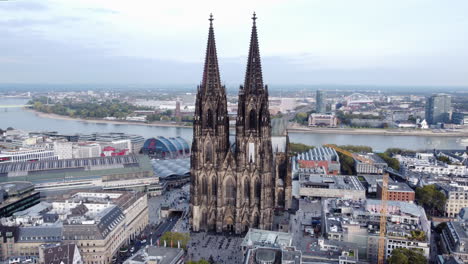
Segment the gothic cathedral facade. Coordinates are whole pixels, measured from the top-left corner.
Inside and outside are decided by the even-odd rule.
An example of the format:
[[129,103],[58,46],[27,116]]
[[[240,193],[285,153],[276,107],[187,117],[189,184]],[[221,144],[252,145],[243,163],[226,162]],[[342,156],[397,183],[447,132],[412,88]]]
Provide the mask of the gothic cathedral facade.
[[210,24],[204,69],[202,81],[197,90],[194,118],[191,163],[190,211],[191,215],[191,227],[193,231],[233,232],[239,234],[247,231],[249,227],[272,230],[275,212],[289,209],[291,200],[291,171],[287,154],[288,137],[284,124],[272,134],[272,130],[268,99],[268,87],[263,84],[263,80],[257,33],[256,18],[254,14],[245,81],[239,92],[237,116],[234,142],[230,142],[229,118],[227,108],[226,88],[222,85],[219,71],[212,17],[210,17]]

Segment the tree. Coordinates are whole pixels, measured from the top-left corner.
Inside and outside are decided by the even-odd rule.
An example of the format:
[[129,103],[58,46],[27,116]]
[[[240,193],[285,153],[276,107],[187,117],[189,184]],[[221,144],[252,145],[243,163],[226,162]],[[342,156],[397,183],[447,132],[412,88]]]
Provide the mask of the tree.
[[372,148],[368,146],[356,145],[341,145],[343,146],[338,146],[339,148],[350,151],[350,152],[365,153],[369,153],[373,152],[373,150]]
[[160,239],[160,243],[163,244],[165,240],[166,241],[166,245],[170,248],[172,243],[172,247],[177,247],[179,241],[182,248],[186,248],[186,246],[188,242],[190,239],[190,237],[188,233],[169,232],[165,232],[161,237]]
[[416,202],[424,208],[431,215],[443,215],[446,199],[445,195],[441,191],[437,190],[435,185],[427,185],[425,186],[416,188]]
[[300,112],[296,113],[296,114],[294,118],[294,122],[295,121],[300,124],[305,125],[308,123],[308,118],[309,114],[305,112]]
[[398,248],[393,250],[391,256],[388,260],[388,264],[426,264],[427,260],[420,250],[403,248]]
[[[74,102],[68,98],[63,99],[52,104],[51,100],[44,97],[39,97],[37,98],[33,98],[30,102],[35,110],[47,113],[54,113],[60,115],[74,116],[84,118],[100,118],[109,117],[124,118],[130,115],[136,110],[148,110],[148,107],[144,107],[132,105],[126,102],[122,102],[116,99],[104,101],[99,101],[92,99],[86,102]],[[49,105],[46,105],[48,101]]]
[[405,155],[414,155],[416,152],[412,150],[403,149],[399,148],[389,148],[384,152],[389,156],[391,156],[396,154]]
[[159,121],[161,120],[161,115],[159,114],[148,114],[146,118],[148,122]]
[[399,171],[400,169],[400,164],[398,160],[398,159],[390,157],[387,153],[378,153],[377,155],[383,159],[388,165],[390,167],[396,171]]
[[425,232],[421,230],[411,230],[411,237],[413,240],[422,241],[426,241],[427,238]]
[[339,119],[341,124],[347,125],[351,125],[352,118],[353,119],[380,119],[380,116],[369,115],[357,114],[351,114],[345,113],[342,111],[337,111],[336,114],[337,118]]
[[289,143],[289,150],[291,153],[291,154],[295,155],[299,153],[305,152],[309,150],[314,148],[314,146],[310,146],[305,144],[299,143]]
[[443,230],[447,227],[447,223],[445,222],[441,222],[443,223],[438,224],[435,228],[436,233],[441,234]]
[[338,151],[339,160],[340,158],[341,171],[343,175],[355,175],[355,162],[353,158],[349,156],[343,154],[339,152]]
[[165,111],[162,113],[162,115],[169,116],[169,117],[173,115],[173,111],[169,109]]
[[449,157],[440,155],[440,156],[437,157],[437,161],[438,160],[445,163],[449,165],[452,164],[452,163]]
[[187,264],[210,264],[210,262],[206,260],[202,259],[203,260],[195,261],[188,261]]

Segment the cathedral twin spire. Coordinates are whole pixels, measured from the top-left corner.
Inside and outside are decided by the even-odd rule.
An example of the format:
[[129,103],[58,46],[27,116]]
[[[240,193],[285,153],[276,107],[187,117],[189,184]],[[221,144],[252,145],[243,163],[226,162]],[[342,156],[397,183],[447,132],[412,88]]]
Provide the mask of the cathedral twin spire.
[[201,87],[204,94],[217,91],[219,89],[223,90],[223,87],[221,85],[219,70],[217,55],[215,40],[213,25],[213,17],[210,13],[210,25],[208,39],[203,76]]
[[[253,22],[247,66],[244,85],[245,92],[255,94],[262,90],[263,90],[263,83],[261,63],[258,40],[256,22],[256,14],[254,13],[252,18]],[[207,47],[206,53],[204,70],[201,87],[203,93],[212,92],[217,92],[217,89],[221,89],[223,93],[225,92],[222,86],[219,71],[213,24],[214,17],[211,13],[209,19],[210,23]]]
[[252,93],[256,94],[263,89],[263,83],[261,63],[260,56],[258,40],[256,22],[257,18],[255,12],[252,18],[253,22],[248,59],[246,73],[245,77],[244,88],[246,93]]
[[263,84],[256,24],[256,15],[254,14],[248,59],[244,85],[239,92],[236,126],[235,142],[229,142],[230,128],[225,87],[221,85],[213,25],[213,15],[209,19],[210,23],[203,76],[196,98],[196,104],[194,118],[191,163],[191,199],[190,206],[192,231],[206,231],[210,230],[234,232],[238,234],[244,232],[249,228],[271,229],[273,224],[274,204],[274,163],[271,138],[267,88]]

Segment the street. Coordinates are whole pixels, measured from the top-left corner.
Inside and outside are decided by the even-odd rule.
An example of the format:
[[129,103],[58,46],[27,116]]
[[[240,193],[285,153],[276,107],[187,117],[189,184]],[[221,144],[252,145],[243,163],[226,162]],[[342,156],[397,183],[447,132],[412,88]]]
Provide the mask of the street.
[[[113,263],[122,263],[144,246],[152,244],[152,245],[156,245],[161,236],[166,232],[173,231],[171,230],[182,232],[188,227],[188,223],[186,223],[186,217],[182,219],[184,213],[188,208],[188,191],[189,185],[186,185],[181,188],[167,191],[163,195],[149,198],[148,202],[149,224],[145,230],[140,235],[137,239],[126,246],[122,246]],[[171,212],[168,218],[160,218],[160,207],[167,207],[178,211]],[[145,244],[141,242],[145,240]],[[133,252],[130,251],[133,247]]]

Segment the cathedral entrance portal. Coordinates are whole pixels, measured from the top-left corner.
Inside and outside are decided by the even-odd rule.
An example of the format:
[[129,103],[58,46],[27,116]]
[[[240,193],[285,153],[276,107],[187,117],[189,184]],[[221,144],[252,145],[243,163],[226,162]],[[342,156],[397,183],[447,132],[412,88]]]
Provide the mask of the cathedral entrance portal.
[[227,217],[225,220],[226,231],[230,232],[234,232],[234,222],[232,217]]

